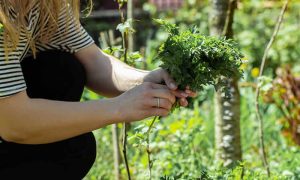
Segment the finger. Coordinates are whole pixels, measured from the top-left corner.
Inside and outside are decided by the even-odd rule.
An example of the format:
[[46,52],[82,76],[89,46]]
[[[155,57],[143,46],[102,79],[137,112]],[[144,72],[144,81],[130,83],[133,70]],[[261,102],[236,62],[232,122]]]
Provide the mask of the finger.
[[169,89],[168,86],[160,84],[156,84],[154,83],[151,85],[153,89]]
[[189,97],[196,97],[197,95],[197,93],[191,90],[190,87],[191,86],[186,86],[185,93],[187,93]]
[[171,91],[176,97],[181,98],[185,98],[189,96],[189,94],[188,94],[183,91],[179,90],[174,90],[176,91]]
[[148,116],[160,116],[165,117],[169,115],[169,111],[165,109],[161,108],[151,108],[148,112],[147,110]]
[[189,96],[194,98],[198,96],[198,93],[194,92],[192,92],[192,94],[191,92]]
[[187,89],[186,91],[185,89],[185,93],[187,93],[189,97],[197,97],[197,93]]
[[173,106],[172,102],[169,101],[169,100],[161,98],[152,98],[148,103],[150,104],[148,105],[154,108],[162,108],[167,110],[171,110],[172,106]]
[[188,106],[188,101],[184,98],[180,98],[180,102],[179,100],[181,106],[185,107]]
[[161,98],[166,99],[168,99],[172,104],[175,103],[176,99],[174,95],[172,94],[170,90],[166,89],[152,89],[150,92],[150,93],[152,96],[153,97]]
[[163,70],[163,79],[167,86],[172,90],[176,90],[178,87],[176,83],[172,77],[171,79],[171,77],[167,71],[165,70]]
[[[179,98],[185,98],[189,96],[190,95],[185,92],[180,90],[171,90],[172,94]],[[166,85],[156,84],[152,84],[152,88],[155,89],[169,89]]]

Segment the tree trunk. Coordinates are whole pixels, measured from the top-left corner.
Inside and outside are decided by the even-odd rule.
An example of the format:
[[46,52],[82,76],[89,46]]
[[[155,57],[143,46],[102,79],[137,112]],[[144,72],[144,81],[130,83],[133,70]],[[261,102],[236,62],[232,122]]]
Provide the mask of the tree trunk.
[[[229,91],[229,95],[225,97],[225,93],[218,91],[215,94],[215,130],[216,154],[216,158],[217,162],[221,162],[223,166],[231,168],[236,165],[236,163],[242,159],[241,149],[240,132],[240,96],[238,86],[238,79],[224,79],[224,80],[228,86]],[[212,0],[211,23],[211,27],[210,31],[211,35],[218,36],[225,36],[228,38],[233,38],[233,33],[232,26],[234,14],[234,11],[236,7],[236,0]]]

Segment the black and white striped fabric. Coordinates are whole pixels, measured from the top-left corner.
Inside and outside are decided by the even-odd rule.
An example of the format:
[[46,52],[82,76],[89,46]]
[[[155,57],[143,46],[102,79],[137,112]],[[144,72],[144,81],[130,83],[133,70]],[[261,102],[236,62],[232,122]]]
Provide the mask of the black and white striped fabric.
[[[24,30],[20,33],[20,40],[16,50],[8,55],[8,59],[5,58],[4,45],[3,41],[4,41],[2,33],[0,36],[0,99],[7,97],[22,91],[26,89],[26,85],[24,79],[20,63],[24,57],[31,54],[31,51],[29,46],[27,37]],[[67,16],[68,13],[72,13],[70,8],[64,8],[61,12],[59,17],[58,24],[58,29],[49,42],[46,44],[39,42],[35,44],[37,51],[56,50],[60,50],[72,53],[74,53],[94,43],[93,39],[91,38],[82,26],[78,27],[73,16]],[[39,21],[39,4],[36,4],[29,14],[28,18],[27,18],[29,26],[25,28],[32,34],[33,38],[37,35],[43,34],[43,32],[40,32]],[[11,8],[11,18],[16,18],[16,12]]]

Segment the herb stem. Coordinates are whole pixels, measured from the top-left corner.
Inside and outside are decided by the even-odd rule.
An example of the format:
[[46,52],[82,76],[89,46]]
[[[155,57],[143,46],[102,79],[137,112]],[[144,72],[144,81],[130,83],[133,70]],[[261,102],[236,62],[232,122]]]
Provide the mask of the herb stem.
[[155,116],[152,120],[147,131],[147,137],[146,142],[147,140],[147,145],[146,149],[148,158],[148,162],[149,178],[151,180],[152,178],[152,174],[153,160],[151,160],[151,156],[150,143],[150,134],[154,124],[157,119],[161,119],[160,118],[159,116]]

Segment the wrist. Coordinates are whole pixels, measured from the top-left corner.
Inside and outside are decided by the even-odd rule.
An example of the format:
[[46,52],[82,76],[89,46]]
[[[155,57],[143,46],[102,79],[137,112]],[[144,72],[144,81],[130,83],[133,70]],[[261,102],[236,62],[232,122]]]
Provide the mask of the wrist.
[[113,76],[113,80],[115,85],[120,92],[122,93],[127,91],[138,85],[142,84],[144,81],[145,75],[146,77],[149,73],[149,71],[141,70],[126,66],[121,70],[120,70],[118,74],[114,74]]
[[120,103],[120,99],[119,101],[120,96],[118,96],[113,98],[107,99],[109,101],[111,113],[110,112],[112,119],[111,117],[112,121],[112,124],[121,123],[125,121],[125,117],[123,112],[124,112],[122,107],[122,103]]
[[162,69],[160,68],[158,68],[152,71],[148,71],[147,74],[146,72],[143,78],[143,82],[149,82],[156,83],[160,83],[162,79],[161,75]]
[[137,79],[136,77],[136,82],[140,84],[146,81],[144,81],[144,80],[151,71],[138,69],[134,69],[136,70],[136,75]]

